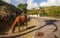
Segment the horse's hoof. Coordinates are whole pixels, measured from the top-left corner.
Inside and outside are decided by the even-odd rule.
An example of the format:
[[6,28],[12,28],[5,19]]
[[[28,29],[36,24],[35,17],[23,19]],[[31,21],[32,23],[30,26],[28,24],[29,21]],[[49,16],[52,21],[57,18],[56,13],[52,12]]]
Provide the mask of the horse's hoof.
[[8,34],[13,34],[13,32],[9,32]]
[[14,33],[13,31],[12,33]]

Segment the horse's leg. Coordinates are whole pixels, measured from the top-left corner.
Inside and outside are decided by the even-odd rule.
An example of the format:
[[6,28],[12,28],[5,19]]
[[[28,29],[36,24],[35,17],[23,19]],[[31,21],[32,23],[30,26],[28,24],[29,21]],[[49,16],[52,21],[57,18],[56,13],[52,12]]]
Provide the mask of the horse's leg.
[[14,33],[15,27],[14,25],[14,27],[11,31],[13,32],[11,33]]
[[18,32],[20,32],[20,23],[18,23]]
[[26,27],[27,30],[27,22],[24,22],[24,24]]
[[26,30],[27,28],[27,20],[26,22]]
[[19,20],[20,19],[16,18],[12,25],[11,30],[13,32],[15,28],[15,25]]
[[21,24],[24,30],[24,23],[25,22],[21,21]]
[[23,31],[24,29],[24,28],[26,25],[25,21],[23,21],[21,25],[23,25]]
[[12,33],[14,32],[15,28],[16,20],[12,25],[11,29]]

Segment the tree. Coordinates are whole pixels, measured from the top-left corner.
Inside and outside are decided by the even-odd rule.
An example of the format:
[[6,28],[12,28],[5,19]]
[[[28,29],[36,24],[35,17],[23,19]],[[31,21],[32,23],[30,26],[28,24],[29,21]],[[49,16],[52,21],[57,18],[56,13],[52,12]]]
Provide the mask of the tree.
[[18,8],[22,9],[24,12],[25,14],[27,11],[27,4],[22,4],[22,3],[18,5]]
[[2,0],[0,0],[1,3]]
[[11,14],[17,15],[16,16],[21,14],[22,12],[22,10],[9,3],[3,2],[5,1],[0,1],[0,13],[2,13],[2,16],[8,13]]

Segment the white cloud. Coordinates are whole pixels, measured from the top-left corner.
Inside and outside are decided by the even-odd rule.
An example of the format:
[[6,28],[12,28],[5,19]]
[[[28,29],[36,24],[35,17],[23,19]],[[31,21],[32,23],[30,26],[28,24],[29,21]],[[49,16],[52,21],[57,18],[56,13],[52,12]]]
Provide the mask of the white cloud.
[[38,7],[38,4],[37,3],[33,3],[33,6],[31,7],[36,8]]
[[60,0],[47,0],[49,1],[40,3],[41,8],[43,6],[60,6]]
[[27,9],[31,9],[32,7],[33,0],[27,0]]
[[17,2],[22,3],[26,3],[27,0],[14,0]]
[[11,3],[11,0],[2,0],[8,3]]
[[47,6],[46,2],[43,2],[39,5],[42,7],[43,6]]
[[38,4],[32,1],[35,1],[33,0],[27,0],[27,9],[31,9],[34,8],[38,9]]

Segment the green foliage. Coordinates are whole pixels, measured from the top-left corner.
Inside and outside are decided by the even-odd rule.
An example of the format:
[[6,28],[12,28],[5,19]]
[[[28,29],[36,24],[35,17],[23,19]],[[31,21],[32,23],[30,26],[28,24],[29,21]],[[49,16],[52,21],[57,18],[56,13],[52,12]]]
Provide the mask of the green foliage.
[[1,1],[0,4],[0,10],[2,14],[3,15],[8,13],[13,14],[13,13],[17,15],[20,15],[22,12],[22,10],[18,8],[11,4],[7,3],[3,1]]
[[26,9],[27,5],[28,4],[19,4],[18,7],[23,10]]
[[3,0],[0,0],[1,1]]
[[27,4],[22,4],[22,3],[17,6],[24,11],[26,14],[27,8]]
[[34,15],[36,12],[36,10],[28,10],[27,13],[28,14]]
[[26,12],[29,14],[35,14],[35,12],[39,12],[37,13],[41,16],[53,16],[51,17],[56,16],[60,16],[60,6],[51,6],[49,7],[40,7],[40,9],[38,10],[33,10]]
[[52,7],[48,7],[44,8],[45,12],[48,16],[59,16],[60,10],[60,6],[50,6]]

